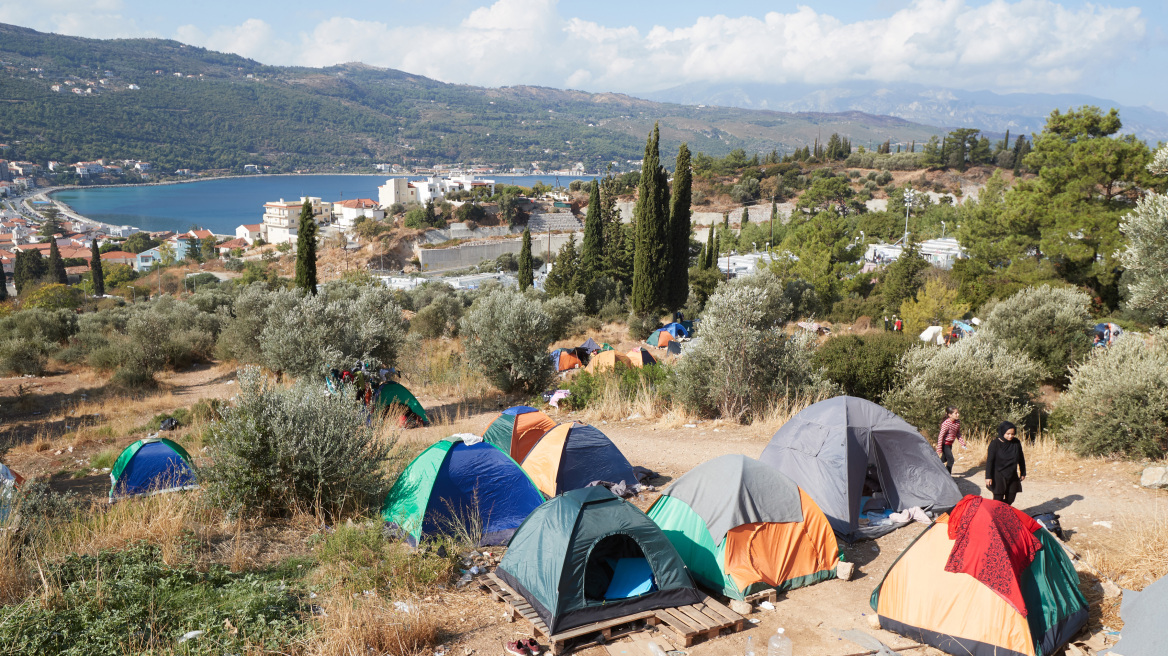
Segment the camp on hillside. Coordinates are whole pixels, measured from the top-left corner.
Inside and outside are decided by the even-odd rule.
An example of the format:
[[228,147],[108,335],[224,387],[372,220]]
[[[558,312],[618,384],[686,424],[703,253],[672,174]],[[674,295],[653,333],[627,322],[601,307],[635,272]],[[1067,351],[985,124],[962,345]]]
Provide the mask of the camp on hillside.
[[659,329],[650,334],[650,336],[646,339],[646,343],[657,348],[666,348],[670,342],[678,341],[671,334],[663,330]]
[[[649,365],[656,364],[657,362],[653,355],[648,350],[638,347],[628,352],[627,357],[633,366],[642,367]],[[676,342],[671,342],[671,344],[676,344]]]
[[429,426],[429,419],[422,405],[410,391],[398,382],[390,381],[381,385],[374,394],[373,398],[377,406],[388,412],[391,408],[396,407],[401,411],[398,419],[399,425],[406,427]]
[[581,358],[575,353],[576,349],[568,349],[562,348],[553,350],[550,357],[553,366],[557,372],[562,372],[581,367],[583,366]]
[[957,656],[1048,656],[1058,652],[1087,621],[1089,607],[1079,588],[1078,574],[1057,539],[1026,514],[998,501],[968,495],[947,516],[940,517],[901,553],[872,594],[871,603],[883,628]]
[[604,351],[592,357],[585,370],[591,373],[596,373],[614,369],[618,361],[629,368],[633,367],[634,363],[629,357],[616,351]]
[[483,434],[483,440],[497,447],[517,462],[521,462],[535,443],[545,433],[556,425],[554,420],[535,408],[527,406],[514,406],[503,411],[487,428]]
[[839,546],[830,524],[811,498],[787,477],[768,465],[743,455],[725,455],[700,465],[673,482],[646,513],[665,533],[698,583],[738,600],[767,588],[785,591],[833,578],[839,555]]
[[520,467],[505,453],[494,445],[479,440],[469,445],[459,435],[437,442],[418,455],[400,474],[387,496],[382,508],[381,518],[401,534],[411,546],[416,546],[423,538],[443,534],[468,535],[476,539],[480,546],[504,544],[528,515],[543,502],[543,497]]
[[523,468],[541,492],[550,498],[568,491],[585,487],[596,481],[620,484],[630,488],[638,483],[633,467],[612,441],[595,427],[577,422],[562,423],[545,433],[531,449],[521,463]]
[[951,509],[963,496],[933,448],[917,430],[896,414],[870,401],[848,396],[840,396],[811,405],[787,421],[774,435],[759,459],[784,473],[812,498],[828,518],[837,534],[846,541],[879,537],[905,524],[888,519],[889,514],[916,507],[926,511],[941,511]]
[[111,503],[124,497],[156,494],[197,488],[195,472],[191,458],[182,446],[166,438],[149,437],[130,444],[122,451],[111,470],[111,488],[108,496]]
[[557,496],[536,509],[516,531],[495,574],[524,598],[554,634],[587,624],[649,610],[698,603],[704,596],[694,587],[684,563],[664,533],[637,508],[601,487],[588,487]]

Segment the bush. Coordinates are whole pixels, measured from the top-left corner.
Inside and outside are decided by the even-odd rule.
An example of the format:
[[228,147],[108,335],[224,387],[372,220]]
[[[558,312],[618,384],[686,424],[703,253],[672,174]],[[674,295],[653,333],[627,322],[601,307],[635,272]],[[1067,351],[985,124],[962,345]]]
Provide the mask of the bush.
[[812,363],[823,369],[826,377],[841,387],[846,394],[880,403],[884,394],[894,386],[901,357],[918,342],[913,337],[899,333],[888,332],[865,335],[843,335],[830,338],[816,350]]
[[12,313],[0,319],[0,335],[7,337],[36,337],[52,343],[63,343],[78,330],[78,318],[74,312],[67,310],[51,310],[35,308]]
[[552,341],[550,320],[538,301],[511,290],[497,290],[477,300],[460,324],[465,350],[470,360],[494,386],[505,392],[520,390],[530,393],[542,391],[555,375],[547,351]]
[[1081,291],[1068,288],[1054,288],[1045,285],[1024,289],[994,305],[984,323],[983,333],[1011,348],[1025,353],[1033,360],[1043,365],[1054,382],[1064,385],[1067,381],[1070,366],[1087,355],[1092,348],[1093,327],[1090,318],[1090,297]]
[[803,334],[789,339],[782,333],[781,324],[788,318],[791,306],[781,293],[778,281],[772,274],[764,273],[733,281],[720,287],[710,299],[703,316],[699,343],[690,347],[677,366],[673,396],[683,405],[707,415],[719,415],[727,419],[745,421],[763,410],[780,395],[817,397],[835,390],[811,362],[813,339]]
[[427,339],[458,336],[458,322],[463,312],[463,304],[451,294],[438,296],[431,302],[420,310],[410,322],[410,330]]
[[548,317],[550,335],[553,341],[563,339],[568,336],[568,332],[577,317],[585,313],[585,298],[582,294],[576,293],[575,294],[555,296],[543,302],[542,309]]
[[0,371],[7,375],[23,375],[28,374],[39,376],[44,373],[47,362],[48,345],[34,335],[33,337],[16,337],[0,340]]
[[1105,456],[1120,454],[1132,458],[1161,459],[1168,450],[1168,332],[1158,329],[1147,342],[1138,335],[1128,334],[1108,348],[1098,348],[1081,364],[1072,368],[1069,387],[1059,400],[1053,420],[1060,440],[1069,443],[1079,454]]
[[626,320],[629,332],[630,338],[639,342],[646,340],[654,331],[661,327],[661,323],[658,316],[654,313],[644,314],[639,314],[634,311],[629,313]]
[[1032,400],[1039,392],[1039,384],[1045,373],[1042,367],[1024,354],[1013,351],[998,342],[976,335],[944,348],[928,345],[915,347],[903,355],[896,375],[901,384],[883,396],[885,405],[917,427],[931,429],[943,420],[945,406],[954,405],[960,408],[964,425],[971,431],[991,431],[1004,419],[1019,423],[1030,417],[1035,410]]
[[[651,388],[663,389],[668,379],[669,371],[665,366],[657,364],[640,367],[628,367],[618,361],[613,369],[606,370],[595,374],[582,370],[564,386],[571,394],[562,402],[567,409],[581,410],[586,408],[594,401],[599,399],[609,385],[615,386],[620,397],[625,400],[634,400],[644,385]],[[668,398],[661,395],[657,398]]]
[[923,287],[917,294],[915,299],[910,297],[903,301],[900,307],[900,315],[904,323],[904,331],[911,335],[918,335],[929,326],[938,325],[944,327],[949,326],[952,320],[964,317],[969,311],[969,306],[958,302],[958,291],[947,286],[941,280],[931,279],[925,282]]
[[255,366],[241,370],[236,407],[222,409],[222,418],[211,424],[209,453],[214,463],[202,473],[210,491],[222,506],[235,510],[253,510],[268,515],[281,515],[296,509],[320,509],[334,516],[378,505],[387,491],[389,482],[383,468],[394,444],[378,437],[379,421],[370,422],[364,409],[350,394],[328,395],[320,384],[303,382],[289,389],[269,385]]

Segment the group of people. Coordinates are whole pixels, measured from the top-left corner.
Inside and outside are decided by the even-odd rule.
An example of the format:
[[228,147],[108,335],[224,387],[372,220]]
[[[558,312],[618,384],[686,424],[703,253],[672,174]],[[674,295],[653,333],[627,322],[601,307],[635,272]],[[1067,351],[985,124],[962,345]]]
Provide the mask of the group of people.
[[348,386],[355,391],[356,397],[367,409],[370,405],[377,391],[382,385],[398,376],[399,372],[394,368],[387,368],[359,361],[352,369],[343,370],[332,369],[328,380],[330,392],[336,393],[344,386]]
[[[1018,493],[1022,491],[1022,484],[1027,474],[1026,463],[1016,426],[1008,421],[1003,421],[997,428],[997,438],[991,440],[987,452],[985,469],[986,477],[986,487],[991,491],[994,499],[1012,505]],[[968,448],[961,432],[960,409],[950,405],[946,410],[946,417],[939,428],[936,451],[951,474],[955,461],[952,451],[954,442],[960,442],[962,448]]]
[[903,320],[896,315],[893,315],[891,322],[887,315],[883,316],[884,330],[887,331],[903,332],[903,326],[904,328]]

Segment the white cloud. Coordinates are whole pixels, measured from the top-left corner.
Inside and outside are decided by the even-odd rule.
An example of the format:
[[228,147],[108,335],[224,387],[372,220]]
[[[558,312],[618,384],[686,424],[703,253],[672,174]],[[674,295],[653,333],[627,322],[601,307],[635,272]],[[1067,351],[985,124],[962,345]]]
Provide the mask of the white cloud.
[[135,20],[126,17],[121,13],[124,8],[122,0],[41,0],[35,3],[19,0],[0,0],[0,22],[21,25],[44,31],[92,38],[155,37],[157,33],[141,28]]
[[279,35],[269,23],[259,19],[252,18],[235,27],[218,27],[209,36],[193,25],[185,25],[178,28],[175,37],[178,41],[214,50],[233,53],[267,63],[292,62],[297,56],[297,49],[291,42],[300,40],[298,35]]

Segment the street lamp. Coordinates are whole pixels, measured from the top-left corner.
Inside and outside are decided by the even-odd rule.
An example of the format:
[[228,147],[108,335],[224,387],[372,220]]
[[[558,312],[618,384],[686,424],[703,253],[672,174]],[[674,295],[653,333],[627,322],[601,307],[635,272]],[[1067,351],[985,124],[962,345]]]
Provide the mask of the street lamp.
[[909,216],[911,208],[915,201],[917,194],[917,192],[910,187],[906,187],[904,194],[904,200],[906,211],[906,221],[904,234],[902,244],[903,247],[907,247],[907,240],[909,228]]
[[941,224],[943,229],[942,235],[942,239],[944,239],[945,235],[946,227],[946,222],[941,220]]

